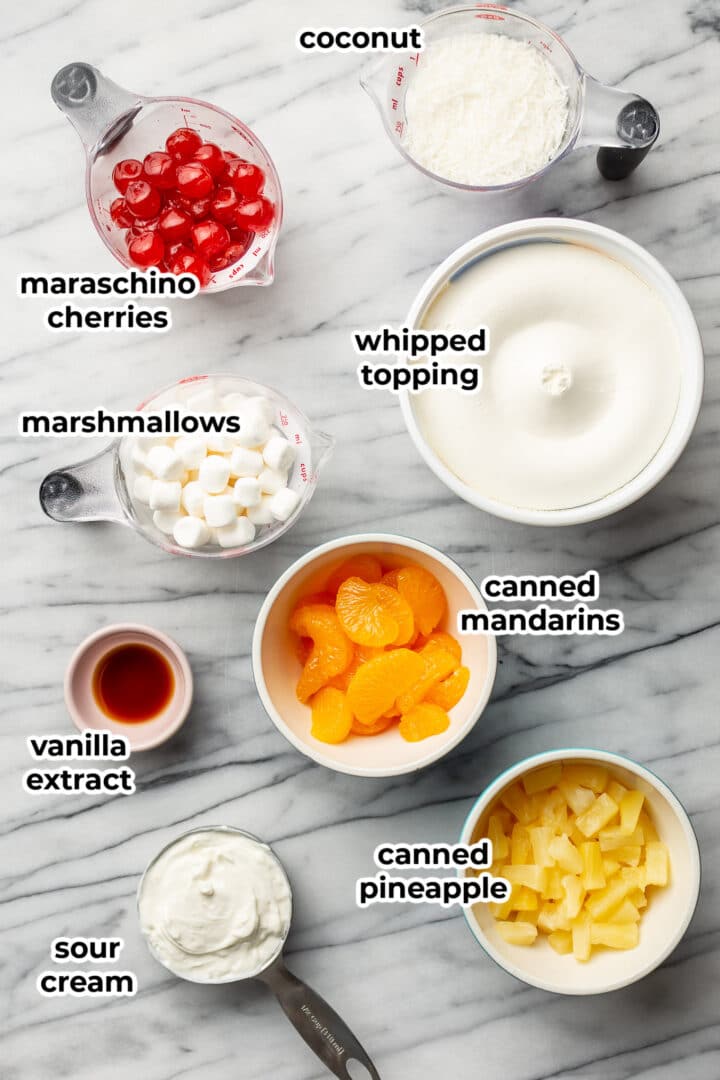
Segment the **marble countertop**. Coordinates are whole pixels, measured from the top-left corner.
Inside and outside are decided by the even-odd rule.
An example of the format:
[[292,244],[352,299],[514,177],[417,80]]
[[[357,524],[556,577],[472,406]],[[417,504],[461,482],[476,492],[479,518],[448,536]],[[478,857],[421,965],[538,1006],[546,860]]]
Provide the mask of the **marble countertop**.
[[[4,1080],[119,1080],[135,1074],[145,1080],[319,1080],[326,1075],[260,985],[208,988],[180,983],[151,961],[138,935],[133,895],[144,864],[167,840],[188,827],[223,822],[250,829],[274,844],[294,882],[296,915],[288,946],[289,965],[325,995],[365,1043],[385,1080],[486,1077],[490,1080],[711,1080],[720,1074],[718,999],[720,976],[719,724],[720,581],[718,244],[720,133],[716,77],[720,20],[714,0],[591,0],[578,4],[532,0],[520,6],[558,30],[594,76],[644,93],[662,113],[662,141],[631,180],[613,185],[599,178],[591,151],[575,153],[535,187],[498,203],[457,197],[432,185],[394,153],[358,83],[358,56],[299,54],[293,40],[300,25],[404,25],[442,6],[434,0],[339,3],[328,0],[180,0],[170,5],[89,0],[63,6],[40,0],[5,12],[0,33],[6,96],[2,275],[6,299],[15,293],[15,273],[108,271],[114,266],[90,226],[83,198],[81,146],[48,95],[52,74],[68,60],[89,60],[119,83],[150,94],[179,93],[211,100],[250,123],[274,155],[287,199],[275,284],[176,304],[171,334],[50,335],[42,325],[43,301],[7,300],[3,339],[3,505],[12,508],[3,555],[4,701],[0,858],[6,1034],[2,1055]],[[493,519],[454,499],[419,460],[394,399],[359,390],[350,332],[402,319],[425,276],[454,248],[492,223],[541,214],[575,216],[618,229],[648,248],[679,281],[697,317],[708,355],[707,385],[698,427],[682,459],[661,485],[634,507],[595,526],[537,531]],[[265,592],[294,559],[324,539],[365,530],[399,531],[445,549],[472,574],[600,571],[605,605],[623,608],[628,629],[618,638],[503,640],[493,701],[469,738],[442,762],[414,776],[372,781],[331,773],[297,754],[269,722],[253,688],[249,656],[253,623]],[[455,840],[474,797],[502,768],[530,753],[565,745],[596,745],[647,763],[668,782],[691,813],[704,857],[702,898],[688,935],[663,967],[635,986],[598,999],[567,999],[529,988],[497,969],[473,943],[458,913],[429,906],[355,908],[354,885],[381,840]],[[38,483],[49,470],[85,455],[87,442],[23,441],[14,432],[21,409],[130,408],[149,392],[197,370],[233,371],[276,385],[339,441],[307,514],[280,542],[250,559],[214,564],[168,558],[128,530],[102,525],[60,527],[41,516]],[[94,629],[121,619],[147,622],[176,637],[188,652],[196,677],[196,699],[189,723],[166,747],[134,759],[140,791],[132,798],[30,797],[21,791],[28,733],[69,731],[61,683],[72,648]],[[34,988],[55,937],[121,935],[141,989],[133,1000],[42,999]]]

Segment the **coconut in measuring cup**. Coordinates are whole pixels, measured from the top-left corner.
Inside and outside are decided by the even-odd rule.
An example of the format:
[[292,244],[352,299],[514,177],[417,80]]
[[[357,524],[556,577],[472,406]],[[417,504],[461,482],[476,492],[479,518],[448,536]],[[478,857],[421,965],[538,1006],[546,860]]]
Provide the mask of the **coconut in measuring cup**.
[[371,1060],[349,1027],[316,992],[287,970],[281,954],[290,929],[292,913],[292,888],[280,861],[270,847],[251,834],[231,827],[204,827],[188,832],[166,846],[147,867],[139,885],[137,900],[140,927],[152,956],[174,975],[194,983],[218,984],[256,978],[268,985],[295,1028],[332,1074],[345,1080],[381,1080]]

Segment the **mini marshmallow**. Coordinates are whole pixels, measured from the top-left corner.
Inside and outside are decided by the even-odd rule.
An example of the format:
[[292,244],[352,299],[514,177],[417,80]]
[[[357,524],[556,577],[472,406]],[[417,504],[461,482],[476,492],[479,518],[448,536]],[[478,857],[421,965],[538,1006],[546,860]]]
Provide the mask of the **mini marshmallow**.
[[270,468],[265,468],[260,474],[258,478],[263,494],[274,495],[286,486],[286,474]]
[[182,515],[174,511],[162,510],[156,510],[153,514],[153,522],[160,531],[168,535],[173,535],[177,525],[181,520],[185,520]]
[[207,446],[209,451],[222,454],[229,453],[232,451],[234,444],[233,439],[226,434],[214,433],[207,435]]
[[180,458],[170,446],[154,446],[147,454],[147,466],[158,479],[167,481],[180,480],[185,472],[185,466]]
[[137,467],[141,469],[147,469],[147,456],[146,452],[139,444],[139,442],[135,441],[132,446],[131,453],[131,462]]
[[178,436],[174,446],[175,453],[179,456],[186,469],[198,469],[206,456],[207,448],[206,437],[196,434]]
[[160,510],[179,511],[181,498],[182,486],[179,481],[166,481],[158,479],[152,481],[150,490],[149,505],[152,510]]
[[207,494],[204,500],[204,515],[208,525],[216,528],[227,526],[234,522],[237,515],[237,509],[231,495],[223,494]]
[[276,410],[274,405],[268,398],[261,396],[254,396],[249,398],[247,403],[248,407],[259,413],[264,419],[267,425],[271,428],[274,422]]
[[281,434],[272,436],[263,448],[262,455],[265,463],[269,468],[286,474],[295,460],[295,450],[291,443]]
[[244,516],[236,518],[234,523],[224,527],[218,528],[216,534],[216,540],[221,547],[226,548],[243,547],[252,542],[255,536],[256,530],[254,525]]
[[181,517],[176,523],[172,534],[177,544],[182,547],[192,549],[199,548],[208,543],[211,537],[211,531],[204,521],[196,516]]
[[230,458],[230,474],[239,477],[257,477],[263,469],[263,455],[258,451],[249,449],[242,447],[235,447]]
[[144,504],[149,505],[150,499],[150,493],[153,481],[152,477],[145,475],[140,475],[135,478],[132,491],[133,497]]
[[186,408],[190,411],[196,413],[211,412],[221,412],[221,403],[212,386],[197,391],[187,398]]
[[232,415],[239,415],[240,411],[248,401],[248,396],[241,393],[233,392],[222,397],[221,402],[224,411]]
[[247,518],[256,526],[260,526],[272,524],[275,519],[270,508],[271,496],[263,496],[257,506],[248,508],[247,513]]
[[275,519],[283,522],[288,520],[296,508],[301,498],[298,493],[289,488],[285,487],[271,497],[269,503],[269,509]]
[[257,506],[260,502],[262,494],[260,482],[255,477],[241,477],[236,480],[233,490],[233,498],[236,505],[243,508],[247,508]]
[[240,411],[241,428],[239,433],[234,436],[234,442],[240,447],[253,448],[264,445],[271,436],[271,426],[267,419],[266,414],[256,403],[262,399],[251,399]]
[[228,459],[217,455],[207,457],[201,464],[199,470],[198,482],[207,493],[217,494],[223,491],[227,485],[230,474],[230,464]]
[[204,501],[206,494],[205,490],[198,481],[191,481],[182,489],[181,502],[182,505],[189,515],[201,519],[204,515]]

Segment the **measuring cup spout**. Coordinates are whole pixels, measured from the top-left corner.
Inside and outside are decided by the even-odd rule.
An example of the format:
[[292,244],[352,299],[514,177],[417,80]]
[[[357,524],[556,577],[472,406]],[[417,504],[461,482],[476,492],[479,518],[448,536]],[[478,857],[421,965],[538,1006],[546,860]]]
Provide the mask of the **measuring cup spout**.
[[45,477],[41,484],[39,494],[42,510],[52,519],[63,522],[74,521],[111,521],[124,524],[128,522],[116,492],[115,479],[117,464],[116,445],[111,444],[97,455],[81,462],[52,472]]
[[310,431],[309,438],[312,454],[313,470],[316,475],[329,459],[331,457],[335,447],[336,441],[334,437],[326,433],[318,431]]
[[281,954],[267,969],[258,976],[274,993],[285,1014],[305,1041],[332,1074],[345,1080],[381,1080],[380,1075],[366,1052],[356,1037],[345,1023],[323,998],[286,968]]
[[600,146],[597,157],[598,168],[606,179],[615,180],[624,179],[640,164],[657,139],[660,128],[658,113],[648,101],[636,94],[630,93],[605,85],[585,74],[583,78],[583,116],[577,146]]
[[51,95],[56,104],[72,123],[90,156],[95,157],[107,150],[127,132],[145,100],[142,96],[126,90],[101,74],[95,67],[83,62],[75,62],[66,65],[57,72],[51,83]]

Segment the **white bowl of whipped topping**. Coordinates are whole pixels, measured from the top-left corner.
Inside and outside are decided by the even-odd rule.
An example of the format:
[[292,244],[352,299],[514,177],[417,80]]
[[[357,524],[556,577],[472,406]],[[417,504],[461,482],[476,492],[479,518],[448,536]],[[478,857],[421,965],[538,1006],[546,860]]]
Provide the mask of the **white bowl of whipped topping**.
[[692,311],[676,282],[648,251],[613,230],[573,219],[531,219],[496,227],[470,241],[449,256],[425,282],[406,320],[410,328],[442,331],[487,329],[488,350],[481,358],[456,355],[451,364],[478,363],[482,370],[481,387],[473,395],[443,386],[400,396],[404,420],[419,452],[435,474],[463,500],[498,517],[537,526],[573,525],[602,518],[629,506],[655,486],[678,460],[690,437],[698,415],[703,387],[703,349]]

